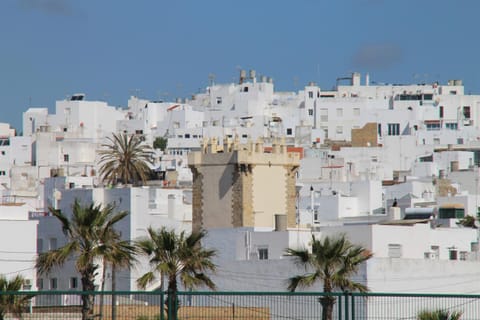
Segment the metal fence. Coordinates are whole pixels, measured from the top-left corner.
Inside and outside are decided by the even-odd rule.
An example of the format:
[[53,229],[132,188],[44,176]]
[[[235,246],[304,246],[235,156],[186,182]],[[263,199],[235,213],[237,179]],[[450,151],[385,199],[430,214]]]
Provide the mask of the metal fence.
[[[278,319],[321,319],[322,309],[319,299],[325,296],[325,293],[299,292],[292,293],[282,292],[179,292],[177,308],[173,305],[166,292],[79,292],[65,291],[61,292],[41,291],[37,292],[0,292],[0,310],[13,303],[17,297],[32,297],[23,309],[22,319],[81,319],[82,294],[94,294],[94,312],[91,319],[140,320],[152,320],[169,319],[190,320],[251,319],[255,320]],[[416,294],[372,293],[332,293],[335,300],[333,311],[333,319],[341,320],[402,319],[418,319],[419,312],[427,310],[441,310],[462,313],[462,320],[480,319],[480,295]],[[14,314],[7,312],[6,319],[17,319]]]

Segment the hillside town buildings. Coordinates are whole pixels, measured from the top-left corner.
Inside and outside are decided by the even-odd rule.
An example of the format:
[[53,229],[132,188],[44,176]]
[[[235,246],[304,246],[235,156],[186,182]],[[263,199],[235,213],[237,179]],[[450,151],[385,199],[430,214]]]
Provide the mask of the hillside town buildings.
[[[333,89],[326,90],[313,82],[296,92],[275,92],[273,80],[267,76],[259,76],[253,71],[241,71],[238,83],[210,85],[201,93],[171,102],[130,97],[127,108],[112,107],[105,102],[87,100],[83,93],[56,103],[55,114],[49,114],[48,108],[30,108],[24,112],[22,136],[16,136],[8,124],[0,124],[0,189],[2,200],[0,225],[14,222],[34,229],[10,251],[29,252],[27,265],[0,265],[0,274],[18,272],[33,280],[31,290],[73,289],[75,273],[67,266],[46,277],[37,277],[32,271],[35,254],[56,247],[64,241],[60,228],[49,213],[49,206],[69,213],[73,199],[104,204],[115,202],[120,210],[128,210],[131,214],[121,227],[124,239],[134,240],[144,234],[145,228],[166,226],[182,230],[205,228],[210,233],[205,245],[218,249],[216,282],[220,290],[285,290],[284,281],[292,272],[291,262],[283,255],[286,247],[308,247],[311,236],[344,233],[353,241],[368,248],[374,255],[357,276],[374,291],[480,293],[478,267],[479,230],[458,223],[466,215],[477,217],[479,210],[480,95],[465,94],[461,80],[419,84],[378,84],[357,73],[338,81]],[[165,150],[156,149],[151,181],[144,187],[106,186],[98,176],[98,150],[111,134],[121,132],[142,135],[149,145],[159,138],[168,141]],[[123,290],[137,290],[135,280],[144,268],[140,264],[137,269],[123,273],[117,286]],[[445,277],[445,270],[454,270],[459,279]],[[415,272],[419,281],[402,282]],[[13,217],[20,208],[25,211],[21,219]],[[237,283],[256,274],[257,280]]]

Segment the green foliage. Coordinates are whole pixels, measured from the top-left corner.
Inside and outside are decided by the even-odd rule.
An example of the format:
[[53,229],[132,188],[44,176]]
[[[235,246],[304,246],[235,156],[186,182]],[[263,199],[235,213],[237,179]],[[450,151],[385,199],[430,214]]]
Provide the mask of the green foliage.
[[476,230],[477,226],[475,225],[476,219],[476,218],[472,216],[468,215],[466,215],[466,216],[458,221],[458,224],[464,226],[464,227],[475,228]]
[[126,184],[132,183],[137,186],[140,182],[145,183],[149,175],[150,171],[149,164],[153,164],[153,152],[150,146],[144,143],[142,137],[138,135],[131,135],[124,133],[120,133],[108,138],[108,143],[102,145],[102,149],[98,152],[100,156],[99,166],[100,164],[99,174],[105,182],[116,185],[119,182]]
[[[311,271],[304,274],[295,276],[288,279],[288,290],[294,291],[299,287],[309,287],[320,281],[323,283],[323,291],[330,294],[335,289],[340,289],[343,291],[356,291],[365,292],[369,290],[365,285],[351,280],[350,277],[356,273],[360,265],[372,257],[372,253],[366,249],[360,246],[354,245],[343,235],[338,237],[326,237],[321,240],[316,239],[312,234],[312,249],[311,253],[305,249],[286,249],[286,254],[292,257],[296,265],[307,271]],[[328,320],[332,319],[333,306],[336,299],[332,296],[326,295],[319,299],[322,305],[322,320]]]
[[[4,319],[7,313],[12,313],[16,318],[21,318],[23,312],[25,311],[33,297],[32,295],[24,294],[15,295],[7,294],[0,294],[0,320]],[[17,275],[17,276],[9,280],[3,275],[0,275],[0,290],[2,293],[7,292],[15,292],[21,290],[25,280],[21,275]]]
[[168,141],[168,139],[163,137],[156,137],[153,143],[153,148],[155,149],[159,149],[162,151],[164,151],[166,149]]
[[[137,241],[136,244],[140,253],[149,259],[151,270],[138,279],[137,283],[140,288],[144,288],[149,284],[157,280],[160,275],[165,276],[168,282],[168,291],[167,306],[178,306],[177,292],[179,280],[186,289],[191,289],[203,285],[215,290],[215,285],[212,281],[204,272],[215,271],[216,267],[212,260],[216,253],[212,250],[202,248],[201,241],[207,233],[205,231],[193,232],[189,236],[183,231],[177,235],[174,230],[168,230],[164,227],[158,230],[148,227],[148,236]],[[176,319],[175,313],[173,318]]]
[[447,310],[443,310],[438,310],[430,311],[428,310],[422,311],[417,315],[417,319],[420,320],[458,320],[462,317],[462,312],[458,311],[455,311],[451,312]]

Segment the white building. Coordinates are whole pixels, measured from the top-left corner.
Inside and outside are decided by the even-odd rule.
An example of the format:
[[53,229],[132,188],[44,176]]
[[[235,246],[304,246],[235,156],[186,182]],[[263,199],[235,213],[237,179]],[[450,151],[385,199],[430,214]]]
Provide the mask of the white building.
[[0,273],[10,279],[17,275],[23,276],[26,280],[23,289],[36,291],[36,272],[35,265],[37,254],[37,229],[38,221],[30,219],[35,209],[26,204],[18,203],[4,203],[0,204],[0,261],[1,259]]
[[[77,200],[84,205],[95,204],[104,204],[115,203],[117,211],[128,211],[129,215],[116,226],[124,239],[133,241],[147,235],[146,231],[149,226],[156,228],[164,227],[187,231],[191,230],[191,190],[140,187],[136,188],[83,188],[75,186],[71,189],[66,183],[65,177],[46,179],[45,201],[46,205],[62,210],[68,216],[71,212],[73,202]],[[48,275],[40,277],[44,290],[62,290],[75,289],[80,290],[78,274],[76,272],[72,261]],[[65,241],[60,225],[56,218],[48,215],[39,218],[38,237],[43,245],[43,250],[47,250],[64,245]],[[117,290],[137,290],[136,280],[148,270],[147,262],[141,259],[141,263],[130,270],[121,270],[117,272]],[[106,282],[106,290],[111,287],[111,277]],[[99,283],[100,279],[98,276],[95,282]]]

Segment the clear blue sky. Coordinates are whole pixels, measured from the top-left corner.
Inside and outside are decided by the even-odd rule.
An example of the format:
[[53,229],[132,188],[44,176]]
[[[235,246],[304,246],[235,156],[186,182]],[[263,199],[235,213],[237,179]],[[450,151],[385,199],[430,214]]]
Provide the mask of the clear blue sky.
[[415,83],[439,81],[444,83],[449,79],[463,79],[467,92],[480,93],[480,0],[474,0],[267,0],[144,0],[0,0],[0,122],[7,122],[21,130],[21,114],[30,106],[44,106],[54,110],[55,101],[74,93],[85,93],[90,100],[107,100],[111,105],[125,106],[130,95],[135,94],[148,99],[186,97],[208,86],[208,74],[215,74],[217,82],[230,82],[237,79],[239,68],[257,70],[257,74],[273,76],[277,90],[296,90],[313,80],[326,89],[332,88],[337,77],[345,76],[354,71],[369,73],[372,81],[387,83]]

